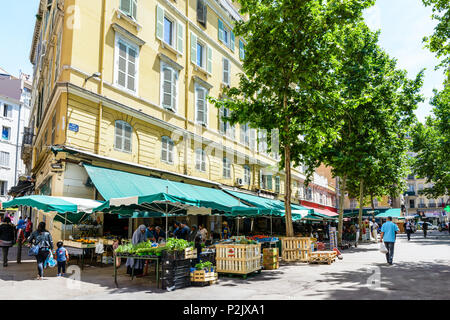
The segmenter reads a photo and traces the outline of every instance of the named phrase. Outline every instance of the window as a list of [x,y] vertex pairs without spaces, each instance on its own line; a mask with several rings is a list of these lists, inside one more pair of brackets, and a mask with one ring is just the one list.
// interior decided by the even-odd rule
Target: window
[[178,72],[166,64],[162,63],[161,72],[161,95],[162,107],[175,111],[177,110],[177,88]]
[[241,60],[244,60],[245,58],[245,46],[242,40],[239,40],[239,56]]
[[136,93],[137,89],[138,69],[138,59],[139,51],[138,47],[131,44],[125,41],[119,37],[117,37],[116,46],[117,53],[116,70],[116,83],[120,86],[125,88]]
[[351,209],[355,209],[357,205],[357,201],[355,199],[351,199],[350,206]]
[[410,192],[414,192],[415,190],[415,185],[413,184],[409,184],[408,187],[408,191]]
[[229,117],[230,113],[229,109],[225,108],[220,108],[219,111],[219,132],[224,134],[229,137],[233,139],[235,138],[235,126],[231,126],[229,122],[223,120],[223,117]]
[[204,45],[203,45],[199,42],[197,42],[197,57],[196,64],[200,67],[204,68]]
[[157,5],[156,28],[156,38],[160,40],[165,44],[174,49],[181,54],[183,53],[184,31],[184,26],[174,18],[167,13],[163,7]]
[[312,192],[312,187],[311,189],[310,187],[306,189],[306,200],[311,200],[313,199]]
[[251,145],[250,144],[250,129],[248,124],[246,124],[240,126],[241,132],[240,139],[241,137],[241,143],[242,143],[247,146]]
[[231,178],[231,163],[229,159],[227,158],[223,158],[223,177],[228,179]]
[[415,200],[414,199],[410,199],[409,202],[409,208],[415,208]]
[[164,41],[171,46],[173,46],[173,29],[174,23],[166,17],[164,17]]
[[120,10],[135,20],[137,19],[137,0],[120,0]]
[[224,58],[223,59],[223,82],[224,84],[229,86],[230,84],[230,63],[228,59]]
[[206,97],[208,93],[207,91],[208,90],[203,87],[199,85],[197,85],[195,91],[196,117],[196,122],[203,125],[207,126],[207,102]]
[[235,42],[235,38],[234,34],[231,30],[224,26],[224,22],[223,21],[219,19],[218,22],[218,37],[220,41],[221,41],[234,52]]
[[319,195],[319,203],[322,204],[323,202],[323,195],[321,192]]
[[1,151],[0,154],[0,166],[7,167],[9,168],[10,164],[10,154],[7,152]]
[[197,0],[197,20],[199,23],[205,27],[206,27],[207,17],[207,6],[205,0]]
[[132,146],[132,127],[127,123],[123,121],[116,121],[115,124],[115,149],[125,152],[131,152]]
[[258,131],[258,141],[259,139],[258,151],[261,153],[267,154],[268,145],[267,144],[267,130],[266,130],[263,129]]
[[172,164],[173,164],[173,155],[174,143],[169,137],[165,136],[163,137],[162,138],[162,153],[161,157],[162,161]]
[[268,190],[272,190],[273,185],[272,184],[272,175],[266,175],[262,174],[262,184],[261,188],[264,189]]
[[197,149],[196,152],[196,170],[203,172],[206,172],[206,153],[205,151],[201,149]]
[[61,54],[62,36],[62,31],[61,31],[58,36],[55,61],[55,82],[57,81],[60,73],[60,66]]
[[0,181],[0,196],[6,196],[7,194],[8,189],[7,188],[7,181]]
[[3,117],[10,118],[12,118],[12,106],[5,104],[4,103],[3,113]]
[[52,122],[51,137],[51,144],[54,145],[55,143],[56,127],[56,112],[55,112],[52,118]]
[[275,178],[275,191],[276,193],[280,193],[280,178],[281,177],[277,176]]
[[244,167],[244,185],[250,185],[251,183],[251,171],[250,166],[246,165]]
[[374,205],[374,207],[378,207],[379,203],[377,198],[375,198],[373,199]]
[[11,129],[12,128],[8,127],[3,126],[2,129],[2,140],[4,140],[9,141],[11,137]]

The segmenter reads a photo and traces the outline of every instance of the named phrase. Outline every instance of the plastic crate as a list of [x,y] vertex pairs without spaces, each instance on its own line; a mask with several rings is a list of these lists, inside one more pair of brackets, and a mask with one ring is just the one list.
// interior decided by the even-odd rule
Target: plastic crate
[[174,290],[183,288],[188,287],[191,285],[190,276],[186,277],[176,279],[172,279],[162,278],[162,289],[164,290],[169,289]]

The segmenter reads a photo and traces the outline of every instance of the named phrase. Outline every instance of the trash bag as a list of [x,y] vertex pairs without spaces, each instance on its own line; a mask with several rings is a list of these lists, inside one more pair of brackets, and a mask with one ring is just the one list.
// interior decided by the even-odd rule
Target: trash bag
[[383,254],[389,253],[388,252],[388,251],[384,243],[382,242],[381,241],[379,251]]

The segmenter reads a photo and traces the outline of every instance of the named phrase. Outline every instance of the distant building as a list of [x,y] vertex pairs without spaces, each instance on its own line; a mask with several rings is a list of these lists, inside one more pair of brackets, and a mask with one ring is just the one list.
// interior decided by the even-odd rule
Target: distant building
[[23,161],[20,159],[24,127],[29,122],[30,112],[31,90],[32,84],[29,80],[29,76],[22,74],[17,78],[0,68],[0,128],[1,132],[0,143],[0,203],[7,201],[11,198],[8,194],[9,190],[18,183],[19,176],[27,174]]

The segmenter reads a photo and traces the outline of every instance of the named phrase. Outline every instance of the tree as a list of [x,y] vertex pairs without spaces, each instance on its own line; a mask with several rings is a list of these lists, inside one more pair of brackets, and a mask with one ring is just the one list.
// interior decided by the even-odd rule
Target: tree
[[428,197],[436,198],[439,196],[448,195],[450,191],[450,95],[450,86],[446,85],[440,93],[435,91],[435,95],[431,102],[434,107],[432,116],[427,117],[425,124],[419,123],[415,126],[412,136],[413,140],[413,151],[417,154],[414,158],[413,170],[418,175],[426,178],[427,183],[433,183],[432,188],[424,188],[423,193]]
[[396,61],[388,56],[378,45],[378,34],[372,33],[363,22],[356,27],[344,28],[340,35],[340,40],[342,51],[339,57],[339,66],[336,70],[336,79],[340,86],[341,106],[342,112],[337,115],[336,121],[343,123],[336,139],[328,142],[323,149],[322,157],[317,159],[332,167],[333,175],[342,177],[339,223],[339,243],[342,237],[344,194],[346,190],[353,194],[360,194],[360,225],[362,221],[362,205],[365,193],[380,195],[401,188],[401,179],[404,173],[407,145],[405,136],[415,118],[413,112],[421,98],[418,92],[422,84],[422,71],[413,81],[406,79],[406,71],[396,70]]
[[[333,57],[336,51],[335,33],[344,26],[362,20],[362,10],[374,4],[372,0],[332,0],[328,1],[314,0],[307,1],[291,0],[239,0],[241,7],[241,14],[248,15],[248,19],[237,23],[234,30],[237,35],[246,39],[245,56],[243,67],[245,75],[241,75],[238,88],[232,88],[224,92],[228,98],[223,100],[211,99],[215,106],[228,108],[231,112],[230,116],[222,119],[231,123],[249,123],[251,127],[269,130],[277,129],[279,133],[280,150],[282,155],[281,168],[285,170],[286,178],[285,198],[286,226],[286,236],[293,236],[293,228],[291,212],[291,165],[303,162],[314,162],[314,158],[325,141],[334,137],[339,123],[333,123],[332,119],[337,111],[334,102],[338,95],[333,73]],[[312,167],[308,174],[308,182],[310,178]]]
[[[426,44],[430,51],[436,53],[436,56],[443,59],[438,67],[450,68],[450,40],[449,42],[450,34],[450,2],[447,0],[421,0],[425,6],[432,6],[433,16],[432,14],[432,19],[439,21],[436,27],[435,27],[433,35],[424,38],[423,40]],[[449,79],[450,79],[450,72],[448,68],[446,71]]]

